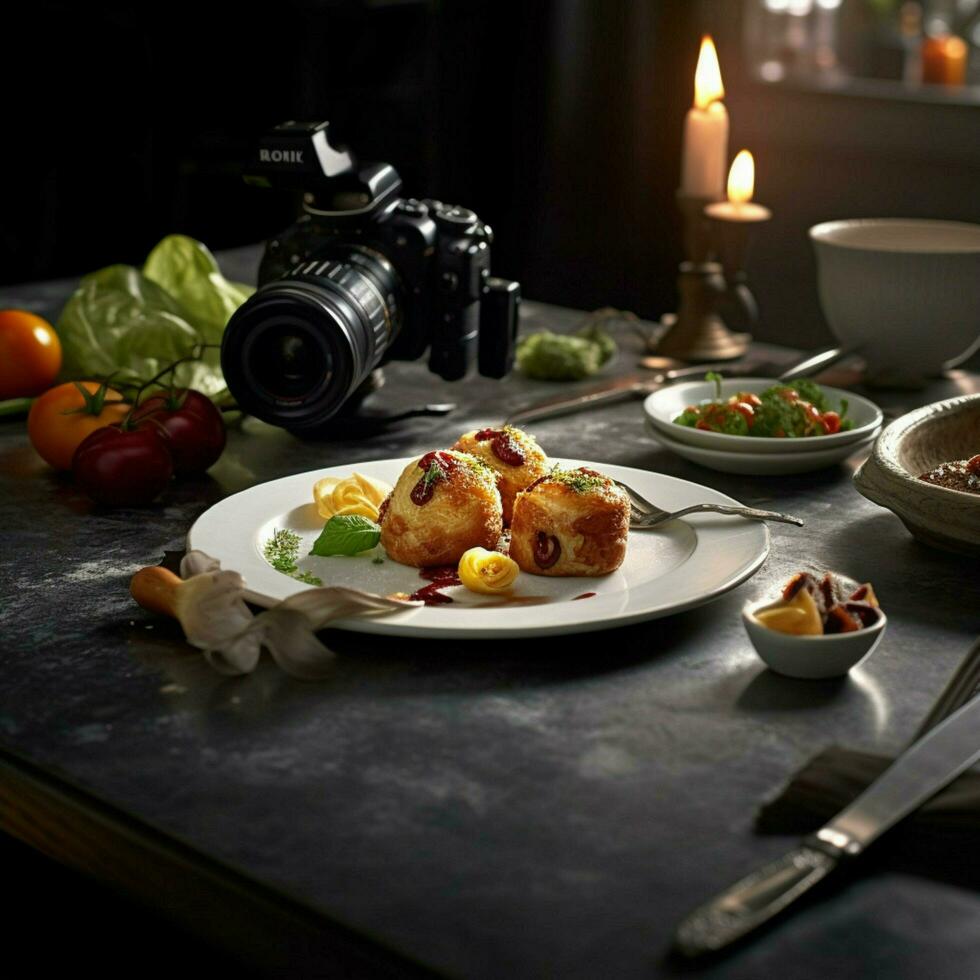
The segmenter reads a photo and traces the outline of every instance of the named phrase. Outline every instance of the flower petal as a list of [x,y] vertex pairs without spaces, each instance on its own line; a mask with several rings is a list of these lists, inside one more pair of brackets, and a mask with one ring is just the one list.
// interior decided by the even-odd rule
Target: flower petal
[[189,642],[203,650],[205,658],[212,667],[223,674],[238,675],[252,672],[258,664],[263,646],[282,670],[300,679],[319,679],[328,674],[336,655],[316,637],[314,632],[341,618],[382,615],[418,605],[344,587],[324,587],[305,590],[254,616],[244,601],[245,581],[237,572],[220,570],[220,562],[199,551],[191,551],[181,562],[181,572],[185,579],[177,591],[177,615]]

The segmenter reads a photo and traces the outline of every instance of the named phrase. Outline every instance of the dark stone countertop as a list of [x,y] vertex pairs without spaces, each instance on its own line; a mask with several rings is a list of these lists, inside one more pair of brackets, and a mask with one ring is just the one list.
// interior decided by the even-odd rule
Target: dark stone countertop
[[[681,914],[788,846],[789,840],[752,834],[753,811],[810,755],[832,742],[889,752],[908,738],[980,629],[976,561],[925,549],[914,541],[896,518],[857,495],[849,481],[855,462],[819,473],[768,479],[719,474],[672,457],[647,439],[637,403],[532,427],[549,453],[654,469],[713,486],[746,502],[804,515],[805,531],[773,525],[771,557],[753,580],[704,608],[644,624],[577,638],[464,643],[339,634],[332,642],[341,654],[334,677],[317,685],[292,681],[267,663],[246,679],[219,677],[182,641],[176,626],[138,610],[126,591],[131,572],[179,548],[193,520],[217,499],[257,482],[333,464],[414,453],[450,443],[465,428],[488,421],[553,388],[519,379],[445,384],[414,363],[389,368],[384,404],[406,408],[420,401],[456,400],[461,408],[446,419],[415,419],[388,436],[346,443],[306,443],[253,421],[232,433],[226,454],[207,478],[174,485],[160,504],[141,510],[100,511],[39,461],[27,443],[22,421],[0,424],[0,514],[3,530],[0,685],[0,748],[63,781],[438,972],[466,977],[654,977],[674,972],[663,956]],[[910,872],[881,844],[881,857],[862,875],[724,960],[692,971],[709,978],[958,977],[980,975],[980,895],[974,890]],[[841,682],[797,682],[768,673],[751,650],[737,615],[744,600],[773,590],[803,561],[872,580],[891,618],[889,630],[869,663]],[[0,290],[0,302],[56,315],[70,282]],[[922,392],[879,397],[894,412],[954,394],[977,379],[960,372]],[[577,314],[527,303],[531,324],[575,324]],[[246,278],[255,249],[226,255],[231,274]],[[607,373],[630,370],[635,353],[629,340]]]

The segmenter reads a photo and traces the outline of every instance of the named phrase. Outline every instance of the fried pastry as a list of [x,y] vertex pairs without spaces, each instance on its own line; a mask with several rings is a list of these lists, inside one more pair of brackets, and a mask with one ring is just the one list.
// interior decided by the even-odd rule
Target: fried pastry
[[611,573],[621,565],[626,554],[630,511],[630,503],[626,493],[611,480],[593,470],[582,468],[574,470],[553,470],[516,496],[511,525],[510,555],[525,572],[549,576],[596,576]]
[[497,473],[505,526],[510,524],[514,501],[517,494],[546,473],[550,467],[549,461],[533,437],[517,428],[506,426],[501,429],[486,428],[465,433],[460,437],[452,448],[472,455],[483,461]]
[[495,548],[502,531],[502,508],[494,472],[474,457],[455,451],[433,451],[413,462],[404,470],[380,511],[381,544],[392,559],[403,564],[419,567],[456,564],[465,552],[473,547]]

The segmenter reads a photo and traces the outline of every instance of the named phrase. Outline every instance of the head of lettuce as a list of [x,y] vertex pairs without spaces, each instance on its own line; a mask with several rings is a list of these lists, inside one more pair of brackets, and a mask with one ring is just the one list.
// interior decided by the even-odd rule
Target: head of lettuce
[[[148,380],[172,362],[187,356],[201,344],[219,345],[227,320],[254,290],[250,287],[226,280],[212,254],[202,243],[184,235],[170,235],[161,240],[149,254],[142,269],[122,264],[109,266],[85,276],[63,309],[56,325],[63,350],[63,374],[70,378],[112,378],[117,383]],[[207,349],[200,360],[178,366],[173,380],[181,386],[192,387],[214,398],[220,398],[226,390],[220,367],[220,350]]]

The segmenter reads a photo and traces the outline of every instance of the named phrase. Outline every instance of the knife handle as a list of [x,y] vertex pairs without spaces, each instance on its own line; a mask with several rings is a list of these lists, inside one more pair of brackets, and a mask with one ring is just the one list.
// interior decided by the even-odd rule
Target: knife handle
[[693,957],[716,951],[730,944],[771,919],[833,871],[845,855],[844,851],[815,837],[809,837],[798,847],[781,858],[757,870],[687,916],[679,925],[675,934],[675,948],[683,955]]

